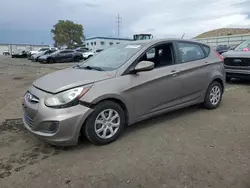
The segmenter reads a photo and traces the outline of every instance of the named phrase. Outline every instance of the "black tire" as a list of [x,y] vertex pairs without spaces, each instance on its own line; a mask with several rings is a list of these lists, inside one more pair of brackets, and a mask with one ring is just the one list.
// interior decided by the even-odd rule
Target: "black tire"
[[[112,101],[105,101],[98,104],[94,107],[94,111],[92,113],[87,119],[83,128],[84,133],[87,139],[91,142],[96,145],[105,145],[110,143],[116,140],[120,135],[123,131],[125,126],[125,114],[123,110],[120,105]],[[117,131],[112,137],[104,139],[105,138],[100,138],[95,131],[95,121],[98,116],[101,112],[105,110],[106,109],[110,109],[114,110],[119,114],[120,118],[120,125]]]
[[[203,104],[204,108],[209,109],[213,109],[217,108],[220,105],[222,97],[223,92],[222,87],[222,86],[219,82],[215,81],[211,83],[207,90],[204,103]],[[220,96],[218,102],[215,104],[212,103],[210,99],[210,93],[213,91],[211,90],[217,86],[219,88],[220,92]]]
[[74,62],[78,62],[82,59],[78,56],[77,56],[76,57],[75,56],[73,60]]
[[53,58],[49,58],[47,61],[47,63],[51,64],[56,62],[54,60]]

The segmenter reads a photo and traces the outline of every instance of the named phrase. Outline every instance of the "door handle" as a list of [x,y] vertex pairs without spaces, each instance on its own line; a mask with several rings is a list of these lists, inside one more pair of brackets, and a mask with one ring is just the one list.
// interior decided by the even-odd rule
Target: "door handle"
[[171,71],[172,75],[172,76],[176,76],[179,72],[180,71],[174,70]]

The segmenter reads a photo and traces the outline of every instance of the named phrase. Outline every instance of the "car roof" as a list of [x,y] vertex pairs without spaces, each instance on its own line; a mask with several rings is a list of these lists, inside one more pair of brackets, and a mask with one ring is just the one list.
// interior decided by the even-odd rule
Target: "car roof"
[[183,42],[189,42],[201,44],[208,46],[210,46],[206,44],[198,41],[188,39],[172,38],[166,38],[162,39],[156,39],[140,40],[128,42],[125,44],[141,45],[145,45],[143,46],[148,45],[146,46],[150,45],[149,46],[159,43],[164,42],[176,41]]

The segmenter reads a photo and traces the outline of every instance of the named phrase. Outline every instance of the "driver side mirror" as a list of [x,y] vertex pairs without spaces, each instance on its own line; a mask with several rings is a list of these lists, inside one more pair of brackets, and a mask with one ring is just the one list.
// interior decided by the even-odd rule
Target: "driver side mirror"
[[153,62],[149,61],[142,61],[138,63],[132,72],[134,73],[141,72],[150,71],[154,69],[155,65]]

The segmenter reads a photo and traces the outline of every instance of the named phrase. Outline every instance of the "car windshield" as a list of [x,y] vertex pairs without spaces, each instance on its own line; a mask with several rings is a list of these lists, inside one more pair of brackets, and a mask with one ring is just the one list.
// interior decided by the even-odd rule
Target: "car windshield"
[[244,42],[238,45],[234,50],[235,51],[244,51],[244,49],[248,51],[249,49],[250,51],[250,41],[244,41]]
[[95,55],[85,62],[84,62],[77,67],[79,68],[83,68],[90,67],[99,68],[99,70],[108,71],[114,70],[118,68],[124,64],[136,53],[142,48],[142,45],[136,44],[119,44],[121,45],[114,46],[107,49]]

